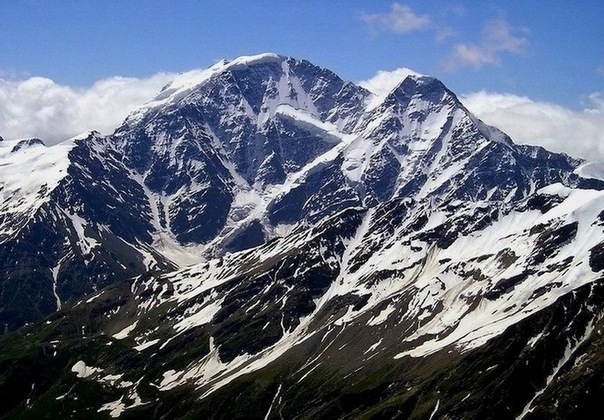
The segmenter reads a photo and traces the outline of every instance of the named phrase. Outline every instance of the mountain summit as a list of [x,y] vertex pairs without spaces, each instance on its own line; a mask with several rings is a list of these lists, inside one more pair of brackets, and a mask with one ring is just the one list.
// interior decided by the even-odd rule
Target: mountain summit
[[[203,417],[412,417],[485,418],[579,416],[603,391],[591,382],[602,368],[592,366],[602,343],[593,333],[602,325],[602,271],[604,267],[604,181],[581,176],[583,161],[537,147],[516,145],[507,135],[475,118],[451,91],[435,78],[411,73],[387,95],[377,95],[307,61],[270,53],[218,62],[206,70],[181,74],[107,137],[94,131],[49,148],[36,140],[0,143],[0,320],[9,331],[50,314],[45,324],[28,326],[0,340],[0,364],[6,373],[0,383],[0,393],[16,403],[0,409],[12,414],[58,412],[148,415],[171,418],[194,414]],[[35,362],[38,370],[22,381],[19,373],[34,361],[10,351],[21,346],[44,353]],[[31,179],[16,175],[34,169]],[[576,394],[582,389],[593,391],[589,396]]]

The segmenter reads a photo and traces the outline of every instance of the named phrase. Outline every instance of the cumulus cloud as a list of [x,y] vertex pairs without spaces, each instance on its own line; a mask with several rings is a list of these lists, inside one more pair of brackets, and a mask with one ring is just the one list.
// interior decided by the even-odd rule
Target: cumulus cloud
[[583,110],[575,111],[552,103],[535,101],[526,97],[503,93],[493,93],[481,91],[461,96],[461,100],[467,108],[486,123],[497,127],[507,133],[516,143],[540,145],[551,151],[566,153],[575,157],[580,157],[593,161],[599,161],[604,162],[604,95],[600,92],[595,92],[588,96],[589,105]]
[[[85,131],[95,129],[109,134],[131,111],[154,97],[161,88],[174,78],[174,74],[161,73],[144,79],[113,77],[97,82],[89,88],[79,89],[60,85],[47,78],[34,77],[21,81],[8,81],[0,79],[0,135],[7,139],[30,137],[40,137],[49,145],[66,139]],[[488,124],[498,127],[509,134],[516,143],[540,145],[550,150],[588,159],[594,161],[604,161],[604,92],[595,92],[586,97],[587,105],[584,110],[573,110],[552,103],[535,101],[525,97],[507,93],[494,93],[481,91],[460,96],[461,100],[468,109]],[[386,95],[409,75],[418,75],[408,68],[400,68],[392,71],[379,71],[371,78],[357,83],[380,96]]]
[[370,79],[359,81],[358,84],[373,93],[379,96],[384,96],[391,92],[396,87],[409,75],[419,75],[419,74],[410,69],[402,67],[391,71],[386,71],[380,70]]
[[19,81],[9,81],[0,79],[0,135],[7,139],[30,137],[39,137],[50,145],[69,138],[88,130],[97,130],[103,133],[111,133],[131,111],[154,97],[161,88],[174,78],[173,74],[160,73],[144,79],[118,77],[113,77],[99,81],[87,88],[79,89],[61,85],[48,78],[34,77]]
[[379,13],[373,14],[362,12],[359,17],[371,30],[376,32],[381,31],[389,31],[398,34],[403,34],[427,28],[431,25],[431,18],[427,15],[417,15],[409,6],[400,4],[395,2],[391,4],[390,13]]
[[528,29],[523,27],[512,27],[504,18],[498,18],[487,22],[482,30],[483,40],[479,43],[458,43],[454,45],[452,53],[445,63],[446,68],[450,70],[456,69],[462,67],[471,67],[477,69],[487,65],[499,63],[502,53],[520,54],[524,51],[528,42]]

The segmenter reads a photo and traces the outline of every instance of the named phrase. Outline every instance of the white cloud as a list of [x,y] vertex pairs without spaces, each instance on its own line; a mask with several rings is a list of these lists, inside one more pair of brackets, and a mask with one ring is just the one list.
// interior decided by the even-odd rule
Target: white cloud
[[368,25],[371,30],[376,31],[390,31],[398,34],[402,34],[427,28],[431,25],[431,18],[427,15],[416,15],[409,6],[399,4],[395,2],[391,6],[390,13],[384,13],[370,14],[364,12],[360,14],[360,19]]
[[89,88],[81,89],[60,85],[47,78],[35,77],[19,81],[9,81],[0,79],[0,135],[7,139],[30,137],[40,137],[48,145],[56,143],[88,130],[94,129],[104,133],[111,133],[127,115],[131,111],[154,97],[163,86],[173,79],[174,74],[160,73],[144,79],[117,77],[112,77],[97,82]]
[[[560,152],[594,161],[604,161],[604,92],[595,92],[586,97],[587,105],[585,109],[576,111],[552,103],[535,101],[525,97],[507,93],[494,93],[481,91],[460,96],[461,101],[469,110],[486,123],[505,131],[516,143],[523,144],[540,145],[551,151]],[[400,68],[392,71],[379,71],[371,78],[357,83],[380,97],[385,96],[409,75],[419,74],[407,68]]]
[[587,108],[585,112],[600,114],[604,113],[604,94],[601,92],[593,92],[588,96],[588,100],[592,108]]
[[[80,89],[59,85],[47,78],[34,77],[21,81],[8,81],[0,79],[0,135],[7,139],[30,137],[40,137],[49,145],[64,140],[82,132],[93,129],[106,133],[112,132],[127,115],[131,111],[152,98],[166,84],[174,78],[174,74],[160,73],[145,79],[114,77],[102,80],[85,89]],[[604,161],[604,92],[594,92],[586,98],[588,104],[584,110],[575,111],[552,103],[535,101],[528,98],[512,94],[481,91],[460,96],[467,108],[488,124],[498,127],[511,136],[516,143],[541,145],[547,149],[593,160]],[[378,71],[374,77],[358,82],[364,87],[380,96],[384,96],[397,86],[407,76],[416,73],[406,67],[390,71]]]
[[588,97],[589,105],[585,110],[575,111],[552,103],[535,101],[525,97],[504,93],[493,93],[482,91],[461,96],[461,100],[467,108],[486,123],[497,127],[507,133],[516,143],[540,145],[551,151],[567,153],[572,156],[584,158],[593,161],[604,161],[604,95],[600,92],[593,93]]
[[376,73],[372,78],[358,82],[358,84],[373,93],[379,96],[384,96],[391,92],[396,87],[409,75],[419,75],[419,74],[407,68],[402,67],[391,71],[385,71],[381,70]]
[[450,70],[462,67],[472,67],[477,69],[490,64],[494,64],[499,62],[501,53],[507,53],[520,54],[524,51],[528,42],[528,29],[523,27],[511,27],[508,22],[502,18],[498,18],[487,22],[483,28],[483,41],[479,43],[459,43],[454,45],[452,54],[446,61],[445,66]]
[[483,67],[484,65],[497,63],[498,61],[497,57],[493,51],[491,51],[483,46],[471,44],[458,44],[454,45],[452,54],[447,63],[447,67],[450,69],[467,66],[477,68]]
[[439,27],[436,31],[435,38],[437,42],[443,42],[448,41],[448,40],[457,36],[457,31],[456,31],[451,28],[446,26],[441,26],[443,27]]

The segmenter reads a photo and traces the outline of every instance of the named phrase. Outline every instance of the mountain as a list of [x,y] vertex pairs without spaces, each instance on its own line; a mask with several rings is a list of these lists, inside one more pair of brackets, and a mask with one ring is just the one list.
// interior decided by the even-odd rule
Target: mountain
[[[0,395],[5,403],[0,415],[37,418],[53,412],[78,416],[261,418],[574,418],[585,417],[604,393],[601,377],[604,247],[604,184],[593,165],[537,147],[516,145],[506,134],[481,122],[436,78],[411,74],[386,96],[378,96],[306,61],[269,53],[219,62],[208,69],[181,74],[148,103],[131,114],[110,136],[91,132],[49,148],[37,139],[0,142],[0,291],[0,319],[11,332],[0,339]],[[49,315],[44,322],[20,327]]]

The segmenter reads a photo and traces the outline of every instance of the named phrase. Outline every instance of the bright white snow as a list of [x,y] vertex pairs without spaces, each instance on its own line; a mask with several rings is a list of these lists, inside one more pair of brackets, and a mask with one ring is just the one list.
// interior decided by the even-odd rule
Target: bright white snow
[[75,373],[78,378],[86,378],[98,372],[101,372],[103,369],[100,368],[87,366],[84,362],[80,360],[77,363],[72,366],[71,371]]

